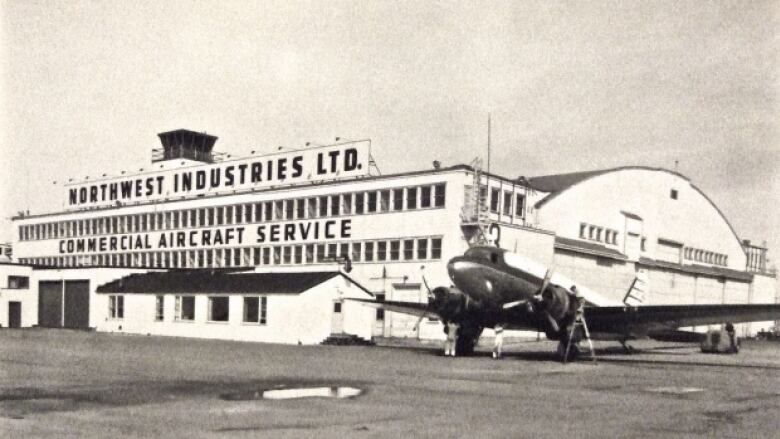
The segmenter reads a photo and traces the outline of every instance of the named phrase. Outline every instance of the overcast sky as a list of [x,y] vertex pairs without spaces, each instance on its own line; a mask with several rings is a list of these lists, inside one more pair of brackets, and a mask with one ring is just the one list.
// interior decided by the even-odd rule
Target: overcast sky
[[61,209],[65,197],[63,188],[52,183],[147,167],[159,132],[183,127],[220,136],[215,149],[239,155],[332,140],[335,136],[372,139],[373,154],[384,174],[426,168],[437,158],[447,166],[485,155],[487,113],[493,114],[492,170],[507,177],[530,176],[630,165],[676,168],[687,176],[721,208],[742,239],[769,240],[770,255],[780,259],[780,168],[778,38],[780,2],[727,2],[448,2],[132,1],[58,1],[0,0],[2,16],[0,40],[0,241],[12,241],[11,216],[21,209],[37,213]]

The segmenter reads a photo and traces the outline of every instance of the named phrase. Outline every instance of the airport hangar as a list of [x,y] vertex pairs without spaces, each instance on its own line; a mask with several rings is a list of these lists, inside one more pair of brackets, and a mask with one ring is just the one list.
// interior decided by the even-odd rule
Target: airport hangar
[[[479,162],[383,176],[371,167],[370,141],[357,141],[230,160],[217,160],[213,148],[217,137],[186,130],[158,134],[164,146],[147,170],[64,184],[63,207],[59,212],[17,216],[14,249],[18,264],[10,267],[29,279],[23,299],[1,292],[0,324],[10,324],[12,300],[22,326],[94,328],[103,331],[310,344],[340,331],[366,337],[443,338],[441,322],[427,318],[418,326],[414,317],[362,307],[343,298],[372,296],[377,300],[428,301],[424,278],[431,287],[450,284],[445,263],[473,245],[492,244],[521,253],[612,299],[622,300],[637,272],[646,272],[645,303],[775,303],[774,274],[766,268],[766,249],[741,241],[713,202],[681,174],[663,169],[632,167],[530,178],[507,178],[484,172]],[[742,325],[743,335],[772,324]]]

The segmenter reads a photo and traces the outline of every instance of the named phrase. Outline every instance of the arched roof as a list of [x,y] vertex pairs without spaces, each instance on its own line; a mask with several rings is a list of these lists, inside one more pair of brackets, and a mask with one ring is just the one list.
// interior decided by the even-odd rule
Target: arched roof
[[728,226],[732,233],[739,243],[744,253],[744,248],[740,239],[730,222],[718,207],[707,195],[691,182],[689,178],[677,172],[662,168],[649,167],[645,166],[624,166],[609,169],[550,175],[545,176],[533,177],[527,180],[531,188],[543,192],[548,192],[550,193],[535,204],[535,208],[540,208],[571,187],[595,177],[609,173],[628,170],[638,170],[662,172],[668,173],[683,179],[689,183],[691,187],[703,196],[713,207]]

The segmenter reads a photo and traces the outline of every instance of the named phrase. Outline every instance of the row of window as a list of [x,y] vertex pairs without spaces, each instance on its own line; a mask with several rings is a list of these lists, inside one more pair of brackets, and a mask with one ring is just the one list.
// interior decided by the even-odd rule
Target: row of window
[[348,257],[354,262],[370,262],[436,260],[441,258],[442,250],[442,237],[423,237],[386,240],[381,240],[276,246],[189,250],[162,252],[150,252],[28,258],[21,258],[20,263],[53,266],[75,267],[84,266],[141,267],[164,268],[201,268],[328,263],[339,257]]
[[[244,296],[242,302],[242,322],[263,325],[267,324],[267,296]],[[229,322],[230,309],[228,296],[208,296],[208,314],[205,320],[215,322]],[[196,321],[195,304],[195,296],[189,295],[176,295],[175,300],[174,321]],[[124,319],[124,295],[109,295],[108,312],[109,317],[114,320]],[[165,320],[165,295],[156,295],[155,300],[155,310],[154,321],[160,322]]]
[[21,241],[106,234],[142,232],[183,228],[255,223],[280,220],[324,218],[345,215],[359,215],[369,213],[401,211],[445,207],[445,183],[439,184],[415,186],[321,196],[172,211],[45,223],[20,226],[19,233]]
[[584,223],[580,223],[580,230],[579,234],[580,238],[600,242],[607,244],[617,245],[618,233],[616,230],[594,225]]
[[[490,212],[498,214],[500,209],[503,215],[510,216],[512,215],[514,206],[514,215],[518,217],[524,217],[525,203],[525,198],[524,194],[517,193],[505,190],[503,192],[503,203],[501,203],[501,190],[498,188],[491,188],[490,193]],[[481,189],[483,192],[483,200],[484,198],[484,192],[487,188],[483,186]],[[514,205],[513,202],[513,194],[514,196]]]
[[728,255],[700,249],[688,247],[683,247],[683,255],[686,260],[716,265],[724,266],[728,266]]

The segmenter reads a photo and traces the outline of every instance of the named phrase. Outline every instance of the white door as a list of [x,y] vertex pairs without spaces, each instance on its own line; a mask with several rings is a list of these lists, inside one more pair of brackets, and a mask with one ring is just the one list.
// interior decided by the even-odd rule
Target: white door
[[343,302],[340,298],[333,301],[332,318],[332,325],[331,334],[343,334]]

